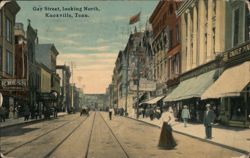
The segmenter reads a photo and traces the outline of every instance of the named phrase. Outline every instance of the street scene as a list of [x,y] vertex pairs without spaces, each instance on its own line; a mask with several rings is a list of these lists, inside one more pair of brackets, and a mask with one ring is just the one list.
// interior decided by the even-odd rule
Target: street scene
[[178,158],[250,158],[250,0],[156,0],[148,1],[134,0],[80,1],[54,0],[50,1],[0,0],[0,158],[129,158],[159,158],[163,157]]

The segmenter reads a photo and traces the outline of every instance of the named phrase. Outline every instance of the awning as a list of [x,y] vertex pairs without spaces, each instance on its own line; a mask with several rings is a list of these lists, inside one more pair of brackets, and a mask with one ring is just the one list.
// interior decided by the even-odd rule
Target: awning
[[250,61],[248,61],[241,64],[225,70],[215,83],[204,92],[204,94],[202,94],[201,99],[216,98],[234,96],[239,96],[243,89],[249,84],[250,80]]
[[157,97],[143,103],[149,104],[153,104],[157,103],[157,102],[165,97],[166,96],[161,96]]
[[166,102],[175,101],[192,98],[196,98],[194,97],[200,98],[201,96],[208,87],[213,84],[214,80],[215,75],[216,77],[216,72],[219,70],[217,69],[210,71],[200,75],[199,76],[188,79],[181,82],[180,83],[164,100]]

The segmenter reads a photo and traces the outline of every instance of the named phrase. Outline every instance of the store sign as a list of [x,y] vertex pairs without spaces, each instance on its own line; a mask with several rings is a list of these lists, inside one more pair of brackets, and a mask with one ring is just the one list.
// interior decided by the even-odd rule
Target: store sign
[[[141,78],[140,80],[139,87],[139,91],[155,91],[156,89],[156,82],[148,80],[144,78]],[[135,84],[131,84],[129,87],[130,90],[133,91],[137,91],[137,85]]]
[[224,54],[224,61],[226,61],[231,58],[236,56],[250,51],[250,42],[247,42],[247,43],[240,46],[236,48],[234,48],[231,50],[230,50]]
[[5,89],[11,89],[15,90],[22,89],[26,87],[27,87],[27,80],[25,79],[1,79],[0,82],[2,88]]

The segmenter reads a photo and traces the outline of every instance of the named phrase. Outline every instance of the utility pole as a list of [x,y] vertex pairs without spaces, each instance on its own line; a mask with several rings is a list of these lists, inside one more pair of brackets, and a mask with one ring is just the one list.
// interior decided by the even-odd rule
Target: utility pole
[[139,57],[140,59],[139,54],[137,54],[137,100],[136,105],[137,113],[136,111],[137,115],[137,120],[139,117],[139,93],[140,79],[140,66]]
[[74,83],[73,72],[74,63],[72,61],[71,64],[71,70],[72,80],[71,93],[72,91],[71,95],[72,99],[71,100],[71,108],[75,107],[74,106],[74,86],[73,88]]

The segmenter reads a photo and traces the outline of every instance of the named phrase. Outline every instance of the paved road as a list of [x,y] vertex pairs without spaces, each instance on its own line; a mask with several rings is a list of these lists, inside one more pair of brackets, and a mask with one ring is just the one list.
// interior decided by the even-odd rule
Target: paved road
[[80,117],[78,114],[65,116],[54,120],[42,122],[26,126],[18,126],[4,129],[0,132],[1,136],[1,152],[2,152],[11,157],[26,158],[38,158],[42,157],[61,158],[106,158],[125,158],[129,157],[136,158],[159,158],[164,157],[179,158],[183,157],[198,158],[228,158],[240,156],[241,154],[224,148],[207,143],[185,136],[174,133],[174,137],[176,138],[178,145],[175,150],[161,150],[157,148],[158,140],[160,133],[160,129],[150,126],[146,124],[122,117],[115,117],[111,122],[108,118],[108,113],[92,112],[89,117]]

